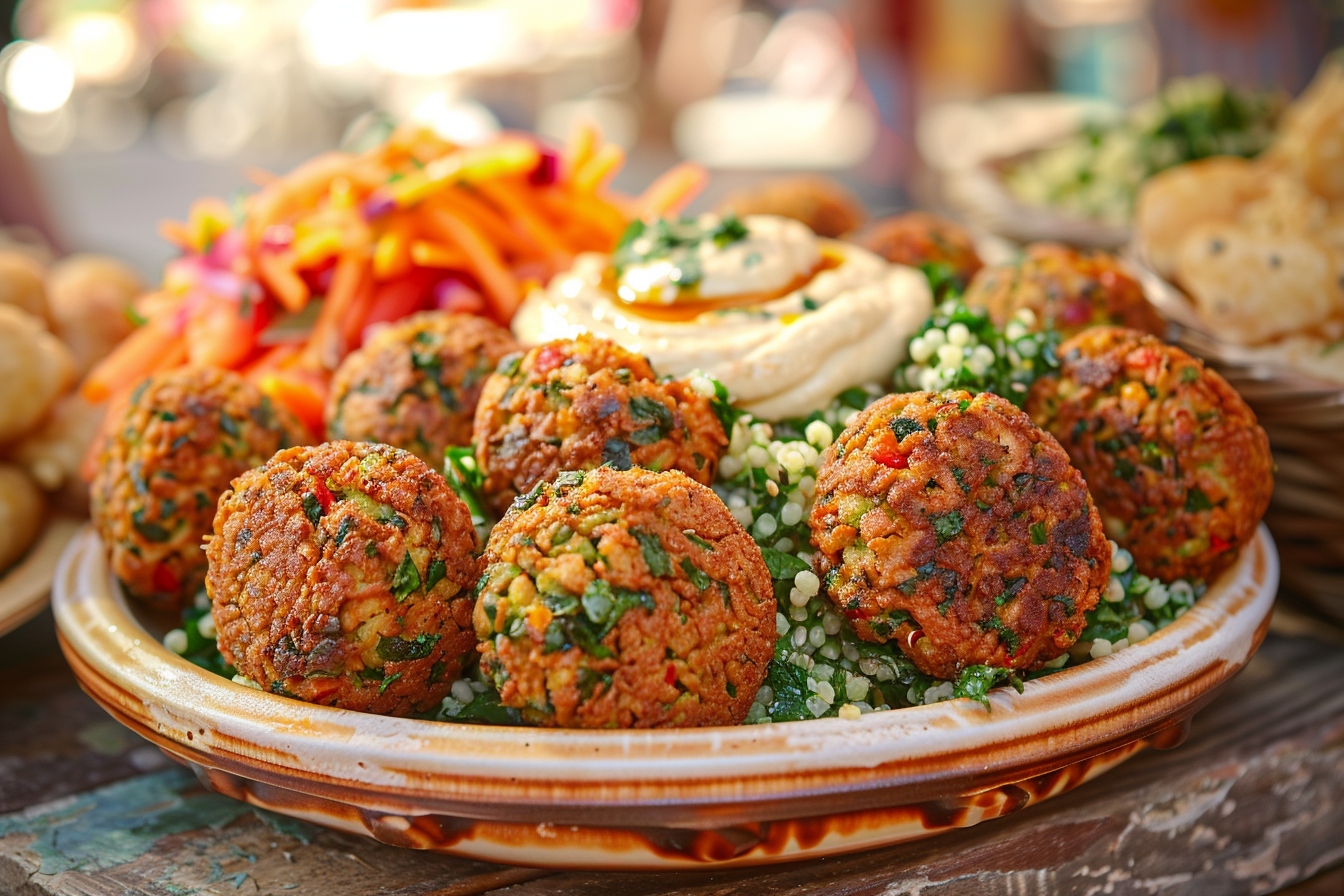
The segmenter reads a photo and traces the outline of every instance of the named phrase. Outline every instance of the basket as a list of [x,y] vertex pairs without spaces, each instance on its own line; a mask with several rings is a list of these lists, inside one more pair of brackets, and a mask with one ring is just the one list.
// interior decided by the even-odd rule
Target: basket
[[1126,255],[1151,303],[1172,323],[1173,341],[1220,372],[1250,405],[1268,435],[1276,467],[1274,494],[1264,520],[1273,534],[1282,559],[1281,592],[1306,603],[1337,622],[1344,622],[1344,385],[1317,378],[1280,365],[1267,364],[1240,347],[1221,342],[1204,328],[1184,294],[1155,273],[1132,248]]

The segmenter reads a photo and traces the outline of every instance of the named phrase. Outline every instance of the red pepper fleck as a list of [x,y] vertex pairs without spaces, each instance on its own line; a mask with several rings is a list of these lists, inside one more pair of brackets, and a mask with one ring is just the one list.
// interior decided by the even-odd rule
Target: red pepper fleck
[[893,469],[908,469],[908,456],[901,453],[890,449],[878,449],[872,453],[873,459],[878,463]]
[[547,147],[540,147],[538,165],[529,175],[529,183],[538,186],[546,186],[557,182],[560,161],[559,154],[554,150]]
[[1060,316],[1063,323],[1070,326],[1078,326],[1088,323],[1092,316],[1092,306],[1086,301],[1074,301],[1066,303]]
[[152,584],[157,592],[174,592],[180,588],[180,581],[176,574],[165,564],[161,563],[154,568],[152,575]]
[[1227,550],[1231,547],[1231,543],[1215,535],[1211,535],[1210,537],[1212,549],[1216,552],[1222,552]]
[[564,353],[560,348],[553,346],[547,346],[539,352],[534,363],[534,371],[543,374],[560,367],[564,360]]
[[335,500],[334,496],[325,483],[319,480],[315,482],[314,489],[314,494],[324,514],[329,512],[331,507]]
[[675,665],[670,664],[667,668],[665,675],[665,681],[669,686],[675,684],[677,678]]

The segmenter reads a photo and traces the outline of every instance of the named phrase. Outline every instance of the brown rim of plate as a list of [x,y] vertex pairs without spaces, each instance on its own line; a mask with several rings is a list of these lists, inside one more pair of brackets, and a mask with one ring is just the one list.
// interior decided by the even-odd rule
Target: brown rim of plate
[[991,712],[967,700],[868,714],[857,720],[830,719],[725,728],[640,731],[582,731],[480,726],[385,717],[311,705],[239,685],[205,671],[167,650],[136,620],[109,576],[97,535],[87,529],[69,546],[57,574],[52,600],[63,648],[84,688],[123,722],[186,761],[258,782],[366,808],[413,815],[434,813],[521,823],[696,826],[799,818],[828,812],[838,796],[850,811],[922,802],[1024,781],[1109,752],[1177,725],[1248,661],[1266,631],[1278,578],[1277,554],[1263,526],[1238,560],[1181,620],[1114,655],[1027,683],[1024,694],[1001,688],[990,694]]

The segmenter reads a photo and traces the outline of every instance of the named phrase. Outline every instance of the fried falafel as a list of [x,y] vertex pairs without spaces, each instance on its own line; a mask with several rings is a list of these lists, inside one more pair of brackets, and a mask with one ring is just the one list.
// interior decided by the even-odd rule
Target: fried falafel
[[1016,262],[984,268],[972,280],[963,298],[968,305],[985,307],[996,325],[1004,326],[1023,308],[1032,311],[1039,326],[1054,328],[1066,337],[1093,326],[1124,326],[1159,335],[1166,332],[1166,323],[1145,298],[1142,288],[1114,255],[1098,250],[1080,250],[1055,243],[1029,244],[1022,258]]
[[951,284],[963,291],[983,265],[970,234],[957,224],[935,215],[920,211],[912,211],[876,221],[855,235],[854,241],[892,263],[918,268],[941,266],[946,268]]
[[1059,440],[1087,481],[1109,536],[1132,553],[1140,573],[1167,581],[1179,578],[1211,580],[1234,560],[1267,509],[1273,487],[1273,463],[1267,436],[1250,408],[1222,376],[1182,350],[1140,332],[1118,328],[1100,328],[1080,334],[1059,347],[1060,373],[1037,381],[1025,406],[1032,417]]
[[471,587],[478,577],[477,541],[468,510],[439,474],[412,454],[390,446],[340,441],[279,452],[261,467],[239,475],[221,499],[206,552],[210,563],[206,583],[223,658],[261,688],[318,704],[401,716],[435,709],[474,652]]
[[325,413],[328,438],[384,443],[410,451],[436,469],[441,469],[445,447],[470,445],[474,412],[485,382],[503,357],[519,350],[510,332],[477,315],[423,312],[380,330],[364,346],[347,356],[334,375]]
[[603,469],[565,473],[520,498],[491,534],[474,616],[484,672],[496,683],[503,704],[518,708],[529,723],[562,727],[683,727],[738,724],[744,720],[774,652],[776,603],[771,578],[759,548],[713,491],[680,473]]
[[712,482],[727,439],[709,401],[680,380],[658,381],[647,359],[604,339],[585,334],[573,340],[557,340],[505,359],[487,381],[477,409],[474,428],[477,464],[485,477],[484,491],[501,514],[515,498],[564,470],[588,470],[607,464],[619,469],[679,470],[704,485]]
[[206,559],[201,550],[202,539],[210,532],[217,501],[234,477],[262,463],[281,448],[306,442],[310,437],[294,416],[236,373],[210,368],[182,368],[148,378],[133,391],[126,405],[111,412],[98,470],[90,489],[91,516],[109,553],[109,566],[132,597],[160,609],[175,610],[200,587],[206,572]]
[[1109,548],[1082,477],[1055,440],[1009,402],[996,395],[953,392],[889,395],[864,410],[824,454],[817,476],[817,498],[809,522],[826,593],[866,641],[893,642],[926,674],[953,680],[965,667],[982,664],[1020,670],[1036,669],[1069,649],[1086,625],[1084,613],[1094,607],[1109,581]]

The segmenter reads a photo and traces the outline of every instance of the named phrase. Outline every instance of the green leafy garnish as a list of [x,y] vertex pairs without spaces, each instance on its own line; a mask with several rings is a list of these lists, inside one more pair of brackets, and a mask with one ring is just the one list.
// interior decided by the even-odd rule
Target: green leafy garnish
[[688,557],[683,557],[680,563],[680,567],[686,574],[697,589],[702,592],[710,588],[714,580],[708,575],[698,568]]
[[386,662],[398,662],[422,659],[430,655],[441,636],[437,634],[421,634],[412,639],[404,639],[398,636],[380,637],[375,649],[376,654]]
[[421,577],[412,559],[409,551],[407,551],[400,562],[393,575],[391,592],[398,601],[402,601],[421,586]]
[[791,580],[800,572],[811,569],[810,564],[794,555],[782,552],[772,548],[762,547],[761,552],[772,578],[778,580]]
[[938,544],[943,544],[960,534],[964,525],[964,520],[959,511],[954,510],[947,513],[933,516],[932,520]]
[[672,574],[672,566],[670,558],[663,546],[659,536],[653,533],[637,529],[630,529],[631,533],[636,539],[640,545],[643,558],[650,571],[654,576],[665,577]]

